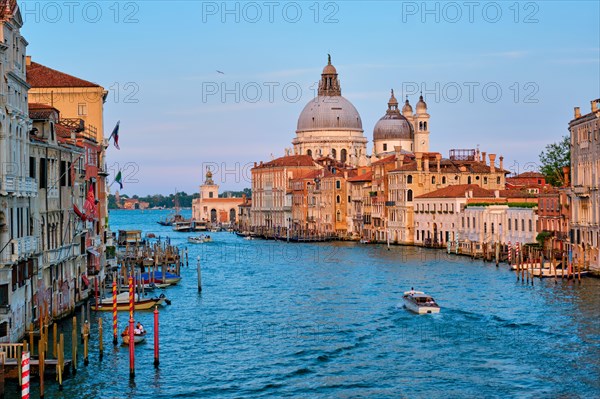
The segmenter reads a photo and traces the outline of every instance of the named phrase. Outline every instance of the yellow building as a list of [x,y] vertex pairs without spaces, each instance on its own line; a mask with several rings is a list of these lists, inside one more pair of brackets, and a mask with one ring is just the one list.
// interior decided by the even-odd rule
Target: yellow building
[[91,82],[48,67],[32,61],[30,56],[26,57],[26,72],[27,82],[31,87],[29,91],[29,102],[50,105],[60,112],[61,120],[66,122],[70,120],[76,123],[83,119],[85,129],[90,135],[95,136],[96,143],[102,143],[101,149],[97,154],[98,178],[93,177],[91,183],[96,187],[95,198],[99,201],[98,210],[98,227],[96,233],[103,238],[102,243],[96,247],[103,255],[105,248],[105,232],[108,227],[108,218],[106,180],[107,175],[105,163],[105,150],[107,144],[104,140],[103,106],[108,93],[102,86]]

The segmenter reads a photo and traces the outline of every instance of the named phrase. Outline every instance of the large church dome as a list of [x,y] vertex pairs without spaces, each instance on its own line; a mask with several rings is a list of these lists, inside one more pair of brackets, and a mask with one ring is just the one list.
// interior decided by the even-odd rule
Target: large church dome
[[341,94],[341,89],[338,77],[337,71],[331,63],[331,58],[328,56],[328,64],[324,67],[318,90],[318,96],[307,103],[299,117],[297,127],[297,132],[325,130],[349,130],[362,132],[362,122],[359,114],[355,107],[346,99]]
[[388,103],[388,109],[385,114],[376,124],[373,131],[373,137],[374,141],[387,139],[396,140],[413,140],[414,136],[414,132],[411,123],[398,111],[398,103],[392,91],[391,97]]
[[299,117],[297,127],[297,132],[315,130],[350,130],[363,131],[361,118],[357,110],[348,100],[341,96],[323,96],[319,95],[308,103],[304,108]]

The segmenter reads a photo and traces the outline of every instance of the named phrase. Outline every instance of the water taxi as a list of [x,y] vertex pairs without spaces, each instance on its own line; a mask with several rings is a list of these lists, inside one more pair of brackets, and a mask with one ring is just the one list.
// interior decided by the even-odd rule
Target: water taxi
[[188,242],[194,244],[200,244],[210,242],[212,242],[212,238],[211,237],[207,235],[208,236],[201,235],[203,236],[192,237],[188,237]]
[[412,290],[410,291],[404,292],[403,300],[404,304],[404,307],[413,312],[419,314],[425,314],[440,313],[440,307],[431,296],[427,295],[424,292]]
[[[166,299],[164,294],[162,294],[158,297],[148,298],[141,298],[135,293],[134,300],[134,311],[151,310],[156,306],[161,305]],[[117,295],[117,311],[129,311],[129,292],[124,292]],[[108,297],[101,300],[97,306],[93,305],[91,310],[98,311],[113,311],[113,297]]]

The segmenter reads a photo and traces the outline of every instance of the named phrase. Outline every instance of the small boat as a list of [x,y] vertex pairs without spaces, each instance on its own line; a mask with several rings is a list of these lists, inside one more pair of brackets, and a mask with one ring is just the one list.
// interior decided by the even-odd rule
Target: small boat
[[431,296],[425,294],[424,292],[411,290],[411,291],[404,292],[403,300],[404,302],[404,307],[413,312],[419,314],[425,314],[438,313],[440,312],[440,308],[435,301]]
[[362,244],[370,244],[371,242],[370,240],[366,239],[361,239],[360,242]]
[[254,240],[254,237],[253,237],[249,235],[247,236],[245,236],[244,239],[247,240]]
[[163,272],[155,272],[153,277],[151,273],[146,272],[141,274],[141,281],[145,284],[150,284],[152,279],[158,288],[164,288],[164,285],[176,285],[181,280],[181,276],[169,272],[165,272],[165,281],[163,281]]
[[199,236],[195,237],[188,237],[188,242],[191,243],[196,244],[200,244],[210,242],[212,242],[212,238],[209,236]]
[[[145,331],[142,333],[134,333],[134,345],[144,342],[146,338],[147,332]],[[122,336],[123,345],[129,345],[129,343],[130,335],[124,332],[120,335]]]
[[172,226],[173,231],[178,232],[192,232],[194,228],[191,221],[183,221],[179,222],[174,222]]
[[[166,298],[164,294],[162,294],[158,297],[148,298],[141,298],[135,293],[134,300],[134,311],[151,310],[165,302]],[[129,311],[129,292],[124,292],[117,295],[117,311]],[[113,297],[107,297],[100,301],[97,307],[93,305],[91,310],[98,311],[113,311]]]

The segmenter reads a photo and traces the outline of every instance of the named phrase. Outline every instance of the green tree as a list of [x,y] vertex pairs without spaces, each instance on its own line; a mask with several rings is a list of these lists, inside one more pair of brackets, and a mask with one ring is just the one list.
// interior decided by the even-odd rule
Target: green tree
[[557,187],[562,186],[565,184],[563,173],[563,167],[570,166],[570,140],[569,136],[565,136],[561,141],[547,145],[544,150],[540,153],[539,158],[541,165],[540,171],[545,177],[547,182],[552,185]]

